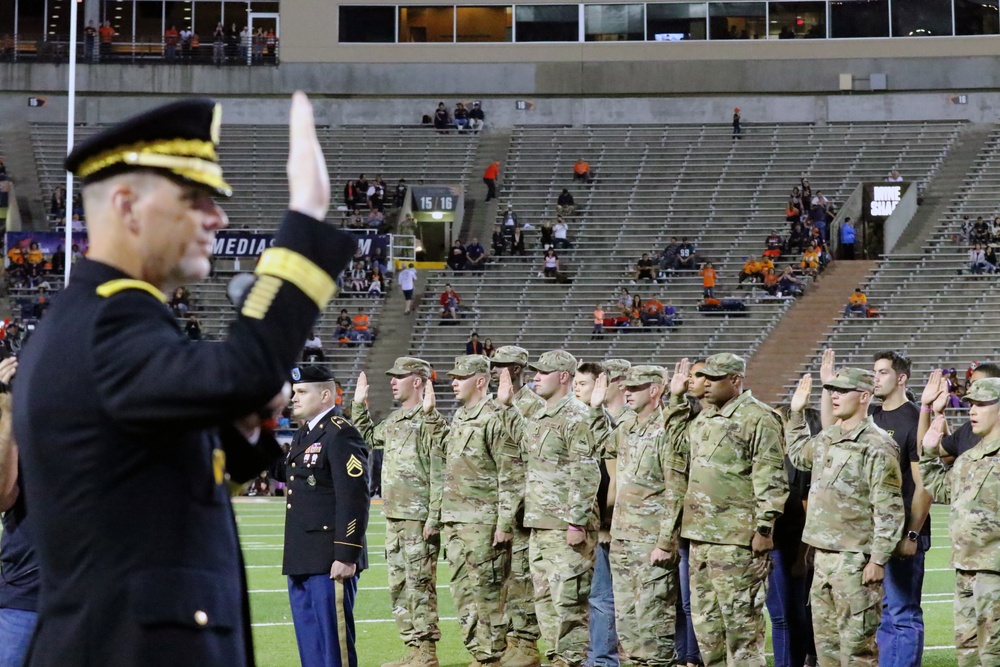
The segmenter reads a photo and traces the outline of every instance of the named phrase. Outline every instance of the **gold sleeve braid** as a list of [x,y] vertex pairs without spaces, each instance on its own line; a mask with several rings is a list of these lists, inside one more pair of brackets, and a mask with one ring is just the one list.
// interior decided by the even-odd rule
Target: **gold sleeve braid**
[[[317,304],[320,309],[324,309],[337,292],[337,288],[333,278],[305,256],[286,248],[274,247],[266,250],[262,255],[255,272],[260,277],[270,276],[293,284]],[[247,300],[248,304],[257,290],[256,284]],[[270,306],[270,298],[266,304]]]

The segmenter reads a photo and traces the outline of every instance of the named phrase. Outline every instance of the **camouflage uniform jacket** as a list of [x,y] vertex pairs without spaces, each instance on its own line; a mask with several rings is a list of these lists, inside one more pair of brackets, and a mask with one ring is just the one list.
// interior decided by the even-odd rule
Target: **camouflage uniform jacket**
[[674,455],[674,438],[686,436],[686,427],[675,420],[670,422],[670,431],[667,427],[666,410],[658,408],[645,420],[636,418],[633,425],[618,442],[617,459],[617,492],[611,530],[615,539],[655,544],[659,548],[670,551],[677,549],[675,541],[686,487],[686,461]]
[[603,457],[607,459],[615,459],[624,445],[624,440],[631,429],[635,426],[637,418],[635,413],[627,404],[613,414],[606,410],[607,425],[610,431],[604,448]]
[[530,417],[538,410],[544,407],[545,401],[526,385],[520,388],[516,393],[513,400],[513,404],[524,417]]
[[682,536],[688,539],[710,543],[749,546],[757,527],[772,527],[776,518],[781,515],[788,493],[788,483],[784,465],[783,435],[780,416],[767,405],[753,398],[750,391],[745,391],[720,409],[712,406],[702,410],[689,426],[690,456],[689,478],[684,507]]
[[505,532],[512,532],[516,513],[522,496],[523,470],[519,464],[520,455],[519,444],[513,439],[509,422],[512,418],[521,419],[516,407],[505,408],[488,395],[472,408],[462,406],[456,413],[445,441],[445,470],[441,512],[441,523],[468,523],[488,525],[494,524]]
[[920,467],[926,489],[938,503],[951,503],[949,531],[952,541],[952,565],[956,570],[1000,572],[1000,438],[978,444],[957,458],[949,470],[939,458],[921,460]]
[[352,406],[353,422],[369,445],[374,449],[384,448],[385,452],[382,471],[383,511],[387,519],[427,521],[430,516],[432,527],[439,527],[436,522],[440,512],[440,493],[433,494],[432,489],[441,489],[443,476],[443,442],[448,430],[447,421],[435,410],[430,416],[424,413],[420,404],[409,410],[399,408],[377,425],[373,422],[366,404],[354,402]]
[[599,459],[602,455],[598,444],[607,436],[606,418],[603,410],[593,410],[569,394],[551,407],[544,406],[526,421],[521,446],[526,467],[525,512],[524,526],[528,528],[565,529],[570,524],[595,530],[598,526],[597,495],[600,482]]
[[902,533],[905,515],[901,493],[901,475],[895,441],[869,417],[850,430],[845,432],[839,425],[830,426],[812,438],[802,412],[791,412],[785,431],[789,460],[798,469],[812,471],[812,481],[808,499],[806,522],[802,539],[805,543],[824,550],[870,554],[872,562],[883,565],[888,561]]

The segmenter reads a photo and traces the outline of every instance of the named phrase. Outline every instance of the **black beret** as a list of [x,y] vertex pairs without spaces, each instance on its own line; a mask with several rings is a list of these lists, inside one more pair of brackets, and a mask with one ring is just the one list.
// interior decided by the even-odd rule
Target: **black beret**
[[191,98],[164,105],[128,119],[85,140],[76,147],[65,160],[65,168],[88,184],[128,171],[138,169],[155,169],[174,179],[208,187],[225,198],[232,194],[232,189],[224,180],[216,149],[218,145],[221,120],[221,105],[208,98]]
[[305,366],[292,369],[292,384],[307,383],[322,383],[334,381],[334,376],[328,369],[318,366]]

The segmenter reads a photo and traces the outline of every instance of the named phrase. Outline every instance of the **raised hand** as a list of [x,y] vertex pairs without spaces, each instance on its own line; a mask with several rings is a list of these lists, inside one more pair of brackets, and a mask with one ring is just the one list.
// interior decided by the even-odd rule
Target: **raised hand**
[[687,391],[690,369],[691,365],[688,358],[682,358],[676,365],[669,384],[669,390],[672,395],[679,396],[683,396]]
[[921,404],[930,407],[937,399],[941,389],[940,384],[942,373],[941,369],[935,369],[931,374],[928,381],[923,390],[921,396]]
[[607,396],[608,381],[608,377],[606,373],[601,373],[595,381],[595,385],[590,400],[590,406],[595,409],[601,408],[603,405]]
[[812,388],[812,378],[810,374],[805,374],[800,380],[797,386],[790,403],[790,409],[795,412],[801,412],[808,406]]
[[317,220],[323,220],[327,213],[330,201],[330,189],[329,178],[325,161],[316,133],[312,104],[303,92],[297,90],[292,97],[289,129],[290,143],[287,171],[290,195],[289,209],[309,216]]
[[825,384],[834,379],[836,375],[835,360],[835,351],[830,348],[824,349],[820,371],[820,378],[822,383]]
[[369,388],[365,372],[362,371],[359,375],[358,378],[353,399],[355,403],[363,403],[367,401]]
[[513,385],[508,367],[501,370],[498,386],[497,401],[503,406],[508,407],[512,405],[514,396]]
[[428,380],[425,384],[423,396],[423,412],[428,415],[433,413],[436,407],[436,395],[432,382]]
[[922,445],[925,455],[935,457],[940,456],[941,452],[940,447],[944,434],[946,422],[946,417],[943,415],[937,415],[932,422],[922,441]]
[[939,387],[938,394],[932,405],[932,409],[934,413],[939,415],[943,414],[949,403],[949,383],[947,378],[942,374],[939,380]]

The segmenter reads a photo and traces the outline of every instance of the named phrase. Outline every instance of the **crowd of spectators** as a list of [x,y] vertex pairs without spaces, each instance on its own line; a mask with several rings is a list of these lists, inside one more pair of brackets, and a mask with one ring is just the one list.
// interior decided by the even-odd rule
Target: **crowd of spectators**
[[383,255],[381,248],[375,247],[368,256],[359,247],[350,265],[337,279],[339,289],[346,297],[364,297],[381,298],[385,294],[390,283],[392,270],[389,264]]
[[467,108],[464,102],[456,102],[453,112],[441,100],[432,115],[425,114],[422,119],[423,125],[432,125],[439,133],[446,133],[451,130],[479,132],[483,128],[485,121],[485,115],[481,108],[480,102],[474,101]]
[[983,216],[978,216],[974,222],[970,221],[969,216],[964,216],[957,240],[969,245],[967,266],[971,274],[989,274],[996,273],[999,265],[996,249],[1000,242],[1000,216],[995,216],[992,222],[985,220]]
[[593,313],[593,326],[591,338],[593,340],[608,332],[635,330],[639,328],[652,328],[673,327],[681,324],[679,313],[670,300],[664,302],[655,297],[644,300],[638,295],[632,295],[627,288],[623,287],[616,301],[609,307],[599,303],[595,307]]

